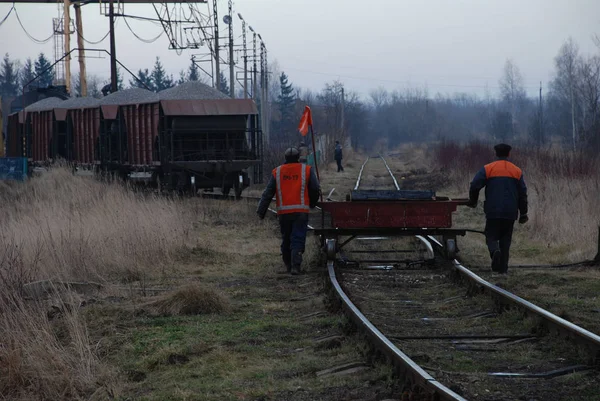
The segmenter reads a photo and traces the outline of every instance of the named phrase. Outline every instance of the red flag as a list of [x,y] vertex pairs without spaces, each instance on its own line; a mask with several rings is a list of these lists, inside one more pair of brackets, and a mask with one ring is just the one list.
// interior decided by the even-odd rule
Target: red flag
[[313,124],[311,110],[309,106],[305,106],[305,109],[302,116],[299,124],[298,129],[302,135],[302,136],[306,136],[308,132],[308,126],[312,126]]

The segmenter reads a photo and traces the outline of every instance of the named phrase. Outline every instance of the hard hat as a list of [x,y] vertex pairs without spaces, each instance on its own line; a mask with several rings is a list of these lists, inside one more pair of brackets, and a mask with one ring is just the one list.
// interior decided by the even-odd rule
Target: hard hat
[[299,150],[295,147],[289,147],[285,152],[285,156],[286,158],[298,156],[299,158]]
[[285,158],[286,162],[292,163],[294,162],[298,162],[300,156],[299,151],[298,149],[294,147],[289,147],[285,152]]

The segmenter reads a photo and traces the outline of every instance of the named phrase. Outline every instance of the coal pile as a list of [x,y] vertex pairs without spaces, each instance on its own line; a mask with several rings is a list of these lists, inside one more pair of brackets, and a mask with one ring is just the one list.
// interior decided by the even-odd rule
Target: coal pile
[[60,106],[64,101],[61,99],[55,97],[46,98],[41,100],[26,107],[25,111],[31,112],[51,110]]
[[76,109],[81,108],[92,108],[97,107],[100,103],[100,99],[95,98],[91,97],[75,97],[64,101],[60,104],[60,108]]
[[153,103],[158,102],[159,99],[158,94],[141,88],[133,88],[129,89],[118,91],[100,99],[99,105],[121,105],[134,104]]
[[158,92],[159,100],[203,100],[226,99],[230,99],[230,97],[215,89],[203,83],[195,81],[189,81],[174,87]]

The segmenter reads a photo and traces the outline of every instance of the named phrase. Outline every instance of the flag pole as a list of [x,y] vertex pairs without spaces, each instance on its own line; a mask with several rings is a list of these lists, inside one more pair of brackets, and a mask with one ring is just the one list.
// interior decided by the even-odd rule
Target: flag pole
[[[315,144],[314,132],[313,129],[312,124],[308,126],[310,126],[311,136],[313,151],[313,159],[315,163],[316,174],[320,184],[320,181],[321,183],[319,172],[317,158],[317,152]],[[323,197],[321,191],[320,196],[321,202],[323,202]]]

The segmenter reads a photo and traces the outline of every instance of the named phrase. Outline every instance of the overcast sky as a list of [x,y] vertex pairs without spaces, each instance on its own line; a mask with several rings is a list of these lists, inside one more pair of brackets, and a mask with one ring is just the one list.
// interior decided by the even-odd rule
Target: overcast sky
[[[236,0],[234,7],[262,37],[269,51],[269,61],[276,60],[294,85],[319,90],[324,83],[339,79],[349,88],[366,96],[370,90],[381,86],[390,90],[426,86],[432,95],[436,93],[472,92],[482,95],[486,86],[495,94],[505,60],[511,57],[522,72],[528,94],[535,95],[542,80],[545,87],[553,72],[553,59],[563,42],[570,36],[579,44],[583,53],[599,52],[591,40],[592,34],[600,34],[600,0],[411,0]],[[179,70],[188,68],[190,56],[200,52],[186,50],[180,55],[169,49],[165,34],[153,44],[143,43],[133,36],[123,21],[117,21],[117,57],[129,69],[152,68],[156,55],[160,57],[167,70],[177,78]],[[13,13],[0,28],[0,51],[22,60],[42,52],[53,58],[54,52],[52,40],[45,45],[36,44],[26,36]],[[45,4],[29,5],[17,4],[16,9],[26,30],[37,39],[45,39],[52,34],[52,17],[57,17],[57,6]],[[108,19],[100,15],[99,5],[90,4],[83,7],[84,35],[88,40],[97,41],[108,32]],[[131,28],[142,38],[151,39],[163,29],[153,22],[130,21]],[[87,72],[108,79],[110,68],[108,59],[89,58]],[[151,5],[125,5],[125,14],[156,16]],[[236,42],[241,44],[239,18],[234,18]],[[0,4],[0,21],[10,9],[11,4]],[[220,14],[224,15],[227,9],[227,0],[220,0]],[[110,48],[107,39],[95,47]],[[75,58],[72,62],[73,74],[79,69]],[[226,35],[226,26],[221,24],[222,36]]]

